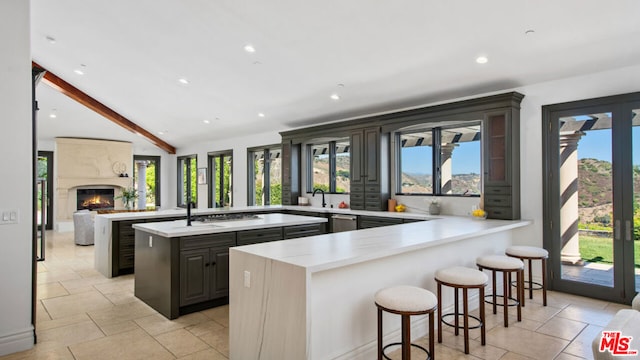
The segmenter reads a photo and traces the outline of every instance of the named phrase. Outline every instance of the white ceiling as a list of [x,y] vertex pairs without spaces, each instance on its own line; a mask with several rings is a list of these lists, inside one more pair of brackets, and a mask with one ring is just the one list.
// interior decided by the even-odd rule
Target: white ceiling
[[[493,0],[489,1],[381,0],[270,1],[258,0],[32,0],[32,52],[34,61],[168,143],[179,148],[191,143],[314,124],[360,115],[504,89],[640,63],[640,0]],[[127,140],[148,148],[153,145],[72,101],[41,83],[36,91],[40,107],[38,130],[41,140],[70,136]],[[480,55],[488,56],[488,63],[481,65],[474,61]],[[257,51],[249,54],[243,48],[251,43]],[[337,92],[342,98],[337,102],[328,97]],[[177,81],[183,77],[190,81],[186,86]],[[56,109],[57,118],[48,118],[52,109]],[[84,76],[73,73],[82,67]],[[53,45],[46,37],[55,38]]]

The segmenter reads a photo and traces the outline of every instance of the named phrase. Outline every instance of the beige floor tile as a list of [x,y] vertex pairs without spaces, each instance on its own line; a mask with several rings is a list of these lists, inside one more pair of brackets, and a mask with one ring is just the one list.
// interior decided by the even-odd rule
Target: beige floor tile
[[[554,360],[579,360],[588,359],[586,358],[580,357],[569,354],[562,352],[564,353],[559,354]],[[590,357],[589,359],[591,359]]]
[[128,332],[122,333],[83,343],[70,346],[70,349],[76,360],[101,360],[124,359],[152,359],[157,360],[170,359],[174,359],[173,355],[154,339],[141,329]]
[[95,288],[99,291],[104,294],[114,293],[118,292],[129,291],[129,286],[128,282],[120,281],[112,281],[110,282],[102,283],[94,285],[94,289]]
[[524,307],[522,313],[523,319],[533,320],[539,322],[543,323],[555,316],[564,309],[552,306],[542,306],[541,304],[533,303]]
[[107,283],[111,280],[105,277],[100,274],[99,276],[95,276],[84,278],[74,279],[70,280],[60,281],[63,286],[68,290],[89,286],[93,286],[101,284]]
[[80,279],[81,276],[74,272],[70,270],[66,270],[62,272],[54,271],[50,271],[39,273],[37,275],[37,284],[41,284],[57,282],[76,279]]
[[177,319],[169,320],[160,314],[156,313],[155,314],[135,320],[138,325],[153,336],[163,333],[184,328],[193,325],[205,322],[209,320],[207,317],[199,313],[195,313],[182,316]]
[[128,290],[117,292],[111,293],[107,293],[103,295],[110,300],[114,305],[119,305],[127,303],[140,301],[139,299],[135,297],[134,293]]
[[81,323],[86,322],[91,320],[86,313],[80,313],[82,314],[77,314],[57,319],[37,322],[36,327],[37,333],[41,332],[40,331],[52,329],[69,325]]
[[2,360],[39,360],[43,359],[50,360],[74,360],[73,356],[67,347],[48,348],[41,346],[37,344],[32,349],[25,351],[1,357]]
[[209,348],[209,349],[201,351],[179,358],[181,360],[224,360],[229,359],[218,351]]
[[60,296],[69,295],[69,292],[58,282],[53,282],[49,283],[45,283],[37,285],[37,299],[45,299],[52,298]]
[[487,333],[487,343],[500,348],[523,355],[540,359],[552,359],[560,353],[570,341],[559,339],[546,335],[515,327],[504,328],[496,327]]
[[592,307],[579,304],[575,305],[572,304],[561,311],[558,315],[559,317],[599,326],[606,326],[608,323],[614,316],[617,310],[613,309],[612,310],[598,309]]
[[37,301],[36,306],[36,324],[37,324],[42,321],[46,321],[51,320],[51,318],[48,313],[45,307],[43,306],[42,301]]
[[119,323],[130,320],[134,320],[144,318],[148,316],[157,314],[157,312],[147,305],[140,301],[111,306],[107,308],[88,312],[89,316],[100,326],[104,326]]
[[588,325],[563,351],[564,353],[584,358],[589,359],[593,358],[592,350],[591,346],[592,340],[602,332],[603,328],[598,326],[592,325]]
[[135,322],[131,320],[121,322],[117,323],[111,323],[103,325],[99,325],[100,329],[105,333],[105,335],[109,336],[130,331],[137,330],[141,329]]
[[40,331],[38,331],[38,342],[55,344],[55,347],[64,346],[68,346],[104,337],[104,333],[91,321],[82,322]]
[[502,360],[540,360],[535,358],[525,356],[523,355],[512,352],[507,352],[504,356],[499,359]]
[[211,331],[220,330],[224,328],[221,324],[213,320],[209,320],[198,324],[189,326],[184,329],[190,331],[193,335],[199,336]]
[[201,313],[214,320],[224,326],[229,328],[229,305],[217,307],[202,311]]
[[537,332],[548,335],[567,340],[572,340],[588,325],[578,321],[557,317],[551,319],[538,329],[537,328]]
[[42,300],[43,304],[52,318],[55,319],[83,313],[95,310],[109,308],[114,306],[111,302],[100,293],[96,291],[89,292]]
[[[487,335],[487,344],[483,346],[480,341],[480,337],[477,339],[469,339],[469,354],[481,359],[491,360],[492,359],[500,359],[507,351],[489,344]],[[457,337],[453,334],[445,335],[443,332],[443,340],[442,344],[458,351],[462,354],[464,354],[464,337],[462,331]],[[436,342],[437,344],[437,337]]]
[[155,337],[157,341],[161,343],[166,348],[177,357],[185,356],[203,350],[209,349],[209,345],[204,342],[196,336],[184,329],[177,330],[161,334]]
[[199,336],[201,340],[202,340],[208,344],[213,348],[227,357],[229,357],[229,335],[228,328],[223,328],[223,329],[211,331],[208,332]]

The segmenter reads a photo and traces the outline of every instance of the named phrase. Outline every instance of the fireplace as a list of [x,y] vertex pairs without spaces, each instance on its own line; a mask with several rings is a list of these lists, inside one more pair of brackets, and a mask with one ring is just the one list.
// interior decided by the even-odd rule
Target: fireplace
[[82,210],[86,209],[90,210],[107,209],[114,209],[114,189],[77,189],[77,210]]

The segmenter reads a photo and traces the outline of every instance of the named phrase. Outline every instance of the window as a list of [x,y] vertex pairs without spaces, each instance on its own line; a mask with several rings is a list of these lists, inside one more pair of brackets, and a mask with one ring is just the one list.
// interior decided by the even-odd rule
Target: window
[[398,182],[397,190],[399,194],[457,195],[469,196],[481,194],[481,126],[479,120],[450,127],[436,127],[417,132],[397,133],[398,155]]
[[187,156],[178,157],[177,174],[178,172],[177,183],[177,205],[181,207],[186,207],[188,202],[190,201],[197,204],[197,155],[189,155]]
[[257,149],[249,149],[248,154],[249,159],[248,164],[248,175],[249,181],[248,192],[248,205],[278,205],[282,204],[281,162],[281,148],[279,147],[273,147]]
[[232,150],[222,152],[210,153],[208,157],[208,165],[211,181],[208,181],[209,185],[209,207],[221,207],[232,206]]
[[[160,156],[150,156],[134,155],[134,169],[133,174],[134,188],[138,191],[140,191],[141,183],[144,184],[146,204],[146,208],[156,209],[161,206],[160,197]],[[141,180],[140,176],[144,177]]]
[[308,185],[307,192],[311,192],[315,189],[321,189],[328,193],[349,193],[350,189],[350,147],[349,138],[336,141],[330,141],[326,143],[314,144],[308,145],[308,152],[309,156],[308,167]]

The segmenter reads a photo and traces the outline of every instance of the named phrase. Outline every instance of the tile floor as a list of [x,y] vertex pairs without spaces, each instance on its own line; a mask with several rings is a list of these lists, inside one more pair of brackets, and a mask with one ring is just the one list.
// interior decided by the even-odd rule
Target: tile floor
[[[228,306],[185,315],[171,322],[140,301],[133,294],[134,275],[108,279],[93,269],[93,246],[74,246],[72,233],[60,233],[48,232],[45,262],[38,263],[37,345],[31,350],[2,357],[1,360],[29,359],[227,359],[229,355],[228,344]],[[454,337],[451,328],[446,327],[442,344],[436,344],[436,356],[440,359],[495,359],[508,360],[531,359],[591,359],[591,341],[618,310],[627,306],[550,291],[547,308],[542,306],[540,295],[536,294],[523,310],[523,322],[516,322],[514,315],[508,329],[502,326],[502,315],[492,315],[487,307],[487,346],[480,346],[478,330],[471,331],[471,355],[464,355],[462,336]],[[426,347],[426,339],[417,340]]]

